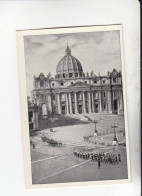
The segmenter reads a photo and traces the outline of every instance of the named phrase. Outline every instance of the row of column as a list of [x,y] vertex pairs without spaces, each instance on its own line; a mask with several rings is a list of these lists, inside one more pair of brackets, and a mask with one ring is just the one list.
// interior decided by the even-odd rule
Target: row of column
[[[106,111],[110,113],[112,113],[113,109],[113,98],[114,100],[113,93],[111,96],[111,92],[112,91],[108,90],[106,96],[106,98],[103,98],[102,95],[101,91],[98,91],[98,99],[95,100],[97,100],[98,108],[98,112],[104,112],[104,107],[102,104],[106,103]],[[73,108],[72,97],[71,93],[65,93],[65,98],[66,114],[73,114]],[[87,92],[88,98],[88,111],[89,113],[93,112],[94,114],[95,110],[94,96],[93,92]],[[118,113],[123,112],[123,98],[122,91],[120,90],[118,90],[118,99],[117,103],[118,107]],[[53,107],[53,103],[52,96],[53,95],[49,94],[47,96],[48,109],[50,113],[52,113]],[[57,106],[58,114],[60,114],[62,113],[61,102],[60,94],[59,92],[56,96]],[[78,112],[78,103],[77,92],[75,92],[74,95],[74,104],[75,114],[79,113]],[[83,109],[82,113],[86,113],[86,103],[85,92],[82,92],[82,104],[83,102],[82,109]],[[103,102],[101,101],[104,100]]]
[[[66,114],[73,114],[72,99],[71,93],[67,93],[65,94],[66,108]],[[94,97],[93,93],[89,92],[87,92],[88,96],[88,112],[90,113],[95,111],[94,101]],[[57,102],[58,110],[58,114],[61,114],[62,113],[61,104],[60,94],[57,94]],[[75,91],[74,96],[75,112],[75,114],[78,114],[78,101],[77,94]],[[83,113],[86,113],[86,105],[85,92],[82,92],[83,109]],[[101,100],[99,101],[100,103],[100,111],[102,111],[101,106]]]

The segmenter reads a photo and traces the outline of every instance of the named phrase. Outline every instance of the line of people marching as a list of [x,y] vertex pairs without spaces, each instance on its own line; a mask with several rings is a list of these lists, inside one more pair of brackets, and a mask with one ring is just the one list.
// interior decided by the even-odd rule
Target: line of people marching
[[91,159],[91,161],[95,161],[98,162],[98,168],[102,167],[101,166],[101,163],[112,164],[117,164],[121,162],[121,157],[120,153],[118,154],[107,153],[99,152],[90,152],[92,153],[86,152],[87,153],[75,151],[74,150],[73,155],[76,157],[86,159]]

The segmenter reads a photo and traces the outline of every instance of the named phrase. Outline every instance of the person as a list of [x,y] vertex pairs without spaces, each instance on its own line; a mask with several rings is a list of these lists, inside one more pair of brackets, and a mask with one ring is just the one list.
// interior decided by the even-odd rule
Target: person
[[122,155],[118,154],[118,159],[120,163],[121,161],[121,156]]
[[117,164],[118,162],[118,158],[116,154],[116,160],[115,158],[116,162]]
[[94,161],[94,157],[92,152],[91,155],[91,160]]
[[98,167],[100,170],[101,165],[100,158],[98,158]]

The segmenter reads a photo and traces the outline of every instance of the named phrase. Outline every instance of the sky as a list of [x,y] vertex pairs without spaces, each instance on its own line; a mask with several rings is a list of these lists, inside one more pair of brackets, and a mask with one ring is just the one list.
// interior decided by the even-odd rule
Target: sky
[[80,33],[58,34],[36,35],[29,35],[24,37],[25,64],[26,68],[27,93],[30,97],[33,87],[33,80],[34,74],[37,78],[41,72],[46,76],[50,72],[53,78],[56,73],[56,69],[57,65],[60,60],[65,54],[65,50],[68,44],[71,51],[72,56],[76,57],[80,62],[82,66],[84,73],[89,73],[93,70],[97,76],[100,71],[100,75],[106,75],[108,71],[112,71],[114,68],[121,72],[120,44],[119,39],[119,31],[107,31],[103,32],[86,32]]

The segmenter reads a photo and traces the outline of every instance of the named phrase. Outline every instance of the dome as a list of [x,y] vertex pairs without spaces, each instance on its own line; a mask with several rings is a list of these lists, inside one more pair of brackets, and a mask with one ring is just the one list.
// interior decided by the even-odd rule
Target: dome
[[61,59],[57,65],[56,72],[59,76],[60,75],[66,74],[64,75],[69,76],[70,74],[74,75],[78,74],[76,75],[81,75],[83,72],[83,70],[80,62],[75,57],[71,55],[71,49],[70,51],[68,44],[67,47],[65,51],[65,56]]

